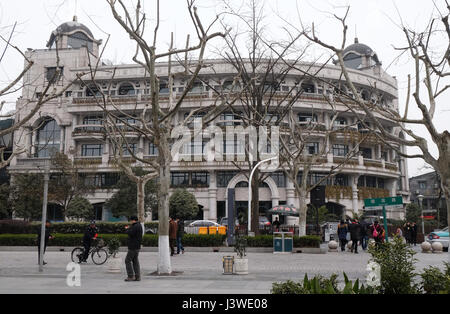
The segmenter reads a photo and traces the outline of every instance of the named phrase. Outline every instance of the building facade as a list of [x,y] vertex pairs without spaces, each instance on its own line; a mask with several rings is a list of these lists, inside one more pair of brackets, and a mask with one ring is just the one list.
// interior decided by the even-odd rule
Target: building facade
[[446,202],[445,197],[440,187],[440,178],[438,174],[434,171],[428,173],[413,177],[412,176],[409,180],[411,194],[410,199],[411,203],[414,203],[420,206],[419,196],[422,195],[423,197],[422,204],[423,208],[424,216],[435,216],[435,217],[441,213],[445,214],[446,210]]
[[[137,64],[121,65],[106,64],[100,61],[94,81],[89,79],[89,75],[71,85],[61,97],[46,103],[29,123],[25,126],[28,136],[21,138],[21,144],[27,147],[27,151],[14,159],[10,166],[11,175],[36,171],[36,166],[48,160],[54,151],[64,152],[97,187],[96,193],[87,197],[96,207],[98,218],[105,220],[114,220],[108,208],[103,205],[112,195],[120,173],[114,165],[112,146],[105,136],[103,122],[103,111],[96,98],[100,91],[124,111],[133,114],[140,113],[150,98],[150,88],[145,69]],[[310,182],[315,183],[357,145],[358,154],[346,163],[339,175],[324,181],[327,207],[339,216],[362,212],[364,198],[401,195],[407,203],[409,199],[409,187],[407,171],[407,162],[392,149],[377,141],[367,141],[357,144],[348,140],[348,135],[358,137],[368,132],[344,104],[339,104],[332,110],[326,100],[332,98],[336,91],[331,86],[340,82],[342,78],[340,67],[333,65],[316,65],[305,63],[304,67],[313,73],[317,72],[321,80],[305,79],[301,72],[292,71],[278,87],[275,93],[281,95],[294,88],[302,89],[302,93],[293,107],[298,123],[313,123],[318,125],[316,139],[308,144],[309,154],[317,153],[324,144],[327,148],[322,162],[311,169]],[[53,79],[56,88],[62,89],[81,72],[89,73],[91,65],[97,64],[101,40],[96,40],[88,28],[75,20],[63,24],[52,33],[46,49],[28,50],[27,57],[35,63],[24,80],[23,94],[17,105],[16,120],[31,110],[31,105],[23,107],[27,100],[36,100],[43,96],[43,87]],[[203,218],[215,221],[226,216],[227,192],[233,188],[235,192],[236,208],[247,208],[248,192],[246,177],[232,161],[205,162],[201,157],[188,161],[172,161],[171,185],[173,189],[183,187],[194,193],[202,209]],[[356,41],[346,49],[344,58],[350,73],[363,98],[378,97],[380,105],[398,110],[397,80],[384,72],[376,54],[371,48]],[[211,86],[226,86],[236,75],[235,69],[224,60],[207,60],[208,65],[200,73],[202,80],[195,84],[187,96],[178,115],[179,122],[195,109],[212,105],[217,97]],[[279,204],[300,205],[293,184],[281,171],[272,171],[259,188],[260,212]],[[138,133],[128,132],[127,135],[131,148],[139,158],[154,158],[158,153],[155,146]],[[160,99],[162,106],[168,102],[167,63],[157,63],[156,71],[161,80]],[[232,113],[224,112],[211,123],[221,126],[238,125],[242,122]],[[183,92],[187,82],[181,77],[175,77],[173,89],[174,97]],[[181,154],[195,154],[198,143],[202,155],[204,144],[195,142],[182,148]],[[332,142],[326,142],[320,132],[321,128],[338,130]],[[391,122],[380,117],[380,121],[396,136],[403,136]],[[404,217],[404,209],[388,212],[388,218],[400,219]],[[61,75],[55,77],[56,67],[60,68]],[[340,119],[331,119],[337,110]],[[141,162],[130,160],[137,166],[143,166]],[[392,141],[391,145],[404,149]],[[232,154],[240,154],[238,147]],[[228,145],[232,143],[223,145],[226,154]],[[237,111],[241,105],[237,102],[235,106]],[[127,122],[134,123],[128,116]],[[244,161],[240,166],[245,167]]]

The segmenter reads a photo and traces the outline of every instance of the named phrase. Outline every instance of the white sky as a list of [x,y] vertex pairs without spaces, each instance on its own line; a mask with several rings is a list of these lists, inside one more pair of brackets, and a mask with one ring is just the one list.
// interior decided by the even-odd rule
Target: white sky
[[[266,0],[265,5],[265,28],[268,34],[277,38],[282,32],[280,27],[284,24],[281,17],[300,28],[299,14],[305,26],[313,22],[322,40],[339,46],[342,38],[342,30],[332,13],[342,16],[347,5],[351,7],[347,22],[348,27],[347,44],[353,43],[355,30],[360,43],[366,44],[374,50],[383,64],[383,68],[391,75],[397,77],[398,83],[400,109],[404,107],[408,73],[413,74],[413,64],[405,57],[396,59],[399,54],[393,47],[405,47],[405,37],[398,25],[400,24],[399,11],[404,24],[414,29],[423,30],[432,14],[437,15],[434,1],[445,14],[445,2],[441,0],[328,0]],[[108,32],[111,36],[103,57],[117,63],[132,63],[131,57],[135,48],[129,38],[113,18],[106,0],[0,0],[0,34],[4,37],[8,37],[14,23],[18,23],[12,42],[24,51],[28,48],[44,49],[52,31],[63,22],[71,21],[74,15],[78,15],[78,21],[90,28],[96,38],[106,42]],[[170,32],[174,32],[178,47],[184,46],[186,36],[189,32],[192,38],[194,34],[185,7],[186,0],[161,0],[160,47],[166,49]],[[10,81],[23,69],[23,58],[9,48],[0,66],[0,86]],[[198,11],[205,24],[212,21],[218,13],[223,11],[225,6],[221,0],[197,0]],[[450,91],[439,98],[435,123],[439,131],[449,129],[450,113]],[[423,168],[424,162],[420,159],[409,159],[409,177],[432,170]],[[148,13],[148,36],[152,34],[152,13],[156,0],[143,0],[144,8]],[[239,7],[244,0],[227,0],[234,6]],[[419,135],[426,136],[427,132],[420,128],[413,128]],[[8,98],[9,109],[13,108],[14,98]],[[431,152],[438,152],[431,141],[429,142]],[[4,42],[0,41],[0,53],[4,52]],[[233,31],[239,31],[239,25],[233,24]],[[415,149],[409,148],[408,153],[418,153]],[[411,111],[411,117],[417,116],[418,112]],[[220,44],[216,41],[211,43],[217,48]],[[126,0],[125,3],[135,3],[135,0]],[[223,15],[224,20],[231,17]],[[209,57],[218,57],[212,53]]]

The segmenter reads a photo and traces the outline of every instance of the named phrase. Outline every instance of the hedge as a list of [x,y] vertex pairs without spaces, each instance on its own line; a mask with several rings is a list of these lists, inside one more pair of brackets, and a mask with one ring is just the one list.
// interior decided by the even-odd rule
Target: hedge
[[[41,224],[40,222],[36,222],[30,223],[17,220],[0,220],[0,234],[37,234]],[[88,226],[90,222],[62,222],[58,223],[52,223],[50,229],[52,233],[69,234],[83,234]],[[125,226],[130,224],[128,222],[97,222],[96,225],[100,233],[105,234],[118,234],[125,233]],[[149,222],[145,224],[145,228],[151,228],[157,231],[158,227],[158,222]]]
[[[202,235],[186,234],[183,238],[183,246],[208,247],[222,246],[225,238],[225,236],[219,235]],[[0,246],[37,246],[37,234],[0,234]],[[48,246],[80,246],[82,243],[83,234],[64,234],[52,233],[54,239],[48,242]],[[122,246],[127,246],[128,238],[127,234],[99,234],[99,238],[102,238],[105,242],[114,237],[118,238]],[[143,238],[143,247],[158,247],[158,235],[153,235],[146,234]]]
[[[183,245],[187,247],[220,247],[224,245],[225,235],[209,235],[185,234],[183,237]],[[0,246],[36,246],[37,234],[0,234]],[[56,238],[49,241],[49,246],[77,246],[81,245],[83,234],[67,234],[51,233]],[[247,237],[248,247],[273,247],[273,237],[270,235],[260,235],[253,237]],[[301,237],[294,237],[294,247],[311,247],[316,248],[320,247],[320,238],[316,236],[305,236]],[[158,235],[146,234],[143,238],[143,247],[158,247]],[[107,241],[113,237],[117,237],[123,246],[127,246],[128,236],[125,234],[99,234],[99,237]]]

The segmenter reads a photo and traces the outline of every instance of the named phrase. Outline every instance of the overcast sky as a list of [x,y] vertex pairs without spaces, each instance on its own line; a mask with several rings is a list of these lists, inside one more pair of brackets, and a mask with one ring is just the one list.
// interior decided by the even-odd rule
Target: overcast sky
[[[434,2],[445,12],[445,4],[443,0],[328,0],[267,0],[265,4],[265,29],[269,35],[276,36],[282,33],[281,26],[286,24],[285,20],[300,28],[300,18],[304,25],[310,25],[313,21],[322,40],[339,46],[342,39],[342,29],[332,14],[343,15],[348,5],[351,7],[347,21],[348,27],[347,43],[352,44],[356,34],[360,42],[366,44],[375,51],[389,74],[396,77],[398,81],[400,109],[404,107],[408,73],[413,74],[413,64],[405,57],[396,58],[400,55],[393,47],[405,47],[404,35],[399,27],[401,14],[402,23],[414,29],[423,30],[432,15],[438,14]],[[18,23],[12,42],[24,51],[28,48],[44,49],[52,31],[63,22],[71,21],[74,15],[93,32],[94,36],[105,43],[109,33],[110,38],[103,57],[117,64],[124,63],[132,63],[131,57],[135,50],[129,38],[115,21],[105,0],[0,0],[0,35],[8,37],[14,23]],[[183,45],[187,34],[193,32],[185,7],[186,0],[161,0],[160,47],[167,48],[170,31],[174,33],[176,42],[179,47]],[[15,77],[23,68],[23,58],[9,48],[0,66],[0,87]],[[212,21],[217,14],[225,10],[225,6],[221,0],[197,0],[197,7],[205,25]],[[450,127],[450,95],[448,93],[439,99],[435,122],[439,132]],[[423,168],[424,162],[419,159],[408,159],[409,177],[431,171]],[[151,34],[152,13],[155,1],[143,0],[144,8],[148,13],[149,22],[147,34]],[[234,8],[238,8],[244,0],[228,0]],[[425,136],[427,132],[423,129],[413,128],[421,135]],[[14,99],[8,98],[9,109],[13,109]],[[231,23],[235,31],[239,31],[239,24]],[[429,142],[431,151],[436,153],[436,148]],[[4,43],[0,41],[0,51],[3,52]],[[224,21],[231,21],[229,16],[223,16]],[[409,153],[418,153],[413,149],[408,149]],[[213,47],[218,47],[219,43],[212,42]],[[126,3],[136,3],[132,0],[127,0]],[[419,113],[412,111],[412,117]],[[210,57],[218,57],[211,52]]]

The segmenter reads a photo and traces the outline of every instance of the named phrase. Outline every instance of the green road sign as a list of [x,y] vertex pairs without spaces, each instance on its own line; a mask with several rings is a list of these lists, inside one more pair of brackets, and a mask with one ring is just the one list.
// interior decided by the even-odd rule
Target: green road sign
[[384,206],[390,208],[388,209],[397,208],[403,208],[403,201],[401,196],[397,196],[393,197],[376,198],[368,199],[364,199],[364,205],[366,210],[382,210]]

